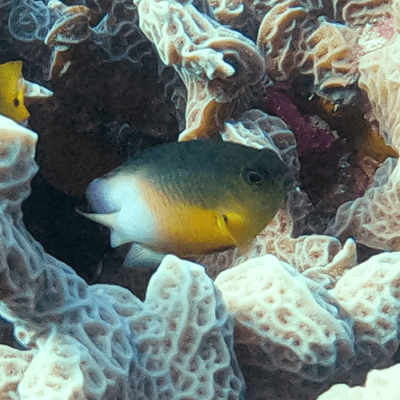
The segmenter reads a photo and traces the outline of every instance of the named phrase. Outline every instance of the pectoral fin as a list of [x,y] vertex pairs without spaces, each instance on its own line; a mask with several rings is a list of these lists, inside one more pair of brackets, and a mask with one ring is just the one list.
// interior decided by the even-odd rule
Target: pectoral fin
[[133,243],[129,251],[126,256],[125,260],[123,264],[126,267],[135,267],[139,266],[146,267],[151,267],[158,266],[161,262],[165,255],[166,254],[159,253],[144,246],[138,243]]

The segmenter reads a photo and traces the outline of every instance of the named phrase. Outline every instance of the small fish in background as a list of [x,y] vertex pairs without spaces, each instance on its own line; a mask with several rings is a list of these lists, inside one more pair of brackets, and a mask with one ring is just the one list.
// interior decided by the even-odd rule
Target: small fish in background
[[25,106],[26,103],[29,106],[33,103],[52,96],[54,93],[50,90],[36,83],[30,82],[24,79],[22,75],[22,61],[10,61],[0,65],[0,114],[13,120],[21,125],[27,125],[30,114]]
[[183,257],[193,257],[237,246],[241,252],[246,250],[255,237],[271,220],[278,210],[290,184],[287,168],[277,154],[269,149],[255,149],[238,144],[211,140],[182,141],[157,147],[145,152],[102,177],[93,181],[86,190],[87,210],[77,209],[78,213],[111,229],[111,246],[116,247],[126,243],[135,242],[133,248],[139,263],[146,259],[153,263],[162,259],[162,255],[170,253]]
[[11,61],[0,65],[0,114],[9,118],[20,124],[26,124],[30,115],[24,104],[24,95],[25,87],[24,80],[22,76],[22,61]]

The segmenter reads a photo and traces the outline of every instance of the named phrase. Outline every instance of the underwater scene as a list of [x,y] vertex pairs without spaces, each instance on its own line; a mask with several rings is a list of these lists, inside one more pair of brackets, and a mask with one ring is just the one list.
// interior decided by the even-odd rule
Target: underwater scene
[[400,0],[0,0],[0,400],[400,400],[400,165]]

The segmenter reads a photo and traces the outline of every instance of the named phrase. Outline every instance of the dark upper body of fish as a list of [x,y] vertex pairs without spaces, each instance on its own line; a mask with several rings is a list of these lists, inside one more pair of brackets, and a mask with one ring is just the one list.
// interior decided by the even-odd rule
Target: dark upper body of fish
[[111,228],[111,243],[113,247],[129,242],[137,242],[158,253],[173,253],[181,257],[205,254],[235,246],[242,250],[246,248],[260,231],[267,225],[277,212],[288,188],[287,169],[276,153],[268,149],[255,149],[238,144],[211,140],[192,141],[171,143],[149,150],[101,178],[95,180],[89,185],[86,195],[92,213],[80,213],[93,220]]

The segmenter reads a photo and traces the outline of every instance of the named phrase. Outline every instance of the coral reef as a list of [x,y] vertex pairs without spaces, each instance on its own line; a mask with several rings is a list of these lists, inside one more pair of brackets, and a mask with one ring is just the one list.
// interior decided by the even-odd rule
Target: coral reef
[[313,384],[329,381],[333,376],[342,374],[350,369],[350,360],[353,356],[353,340],[350,320],[343,320],[339,317],[337,306],[330,304],[328,296],[323,286],[303,276],[293,267],[278,260],[275,256],[267,255],[252,259],[233,268],[220,273],[215,282],[221,291],[230,311],[234,313],[237,322],[235,329],[235,348],[239,358],[241,369],[245,376],[248,387],[248,398],[263,398],[262,393],[269,387],[273,387],[273,382],[279,381],[284,375],[287,383],[279,390],[292,398],[304,398],[313,394]]
[[0,116],[2,154],[1,219],[2,235],[1,242],[1,314],[13,323],[16,337],[20,343],[35,350],[29,357],[15,352],[15,364],[30,363],[21,366],[21,379],[10,373],[7,383],[3,382],[9,392],[13,388],[21,399],[28,393],[31,398],[86,398],[95,399],[116,397],[126,399],[131,397],[152,399],[186,397],[210,399],[240,399],[244,388],[243,379],[237,365],[232,342],[233,321],[212,282],[201,266],[182,261],[173,256],[167,256],[151,279],[147,291],[147,300],[143,303],[126,289],[117,286],[103,285],[89,286],[67,266],[48,255],[26,230],[21,220],[20,202],[29,194],[29,181],[37,170],[33,159],[36,134]]
[[[140,0],[56,1],[0,1],[0,41],[0,63],[22,59],[26,91],[36,89],[26,82],[33,81],[54,91],[52,99],[35,97],[26,105],[31,115],[27,129],[0,115],[0,382],[1,399],[171,399],[276,400],[364,398],[400,390],[395,377],[399,360],[400,265],[398,153],[400,149],[398,110],[399,95],[400,1],[320,1],[299,0],[271,1],[212,0],[208,1]],[[235,249],[204,256],[194,262],[167,255],[156,270],[130,269],[124,260],[129,248],[110,250],[106,238],[107,232],[73,213],[88,183],[143,149],[171,141],[213,137],[258,148],[269,148],[278,154],[290,171],[292,185],[279,212],[242,255]],[[79,274],[62,261],[69,261]],[[365,383],[365,388],[350,388]]]
[[[398,193],[399,178],[397,176],[398,167],[395,159],[391,158],[384,163],[377,172],[373,183],[362,197],[344,205],[339,208],[334,222],[327,231],[331,234],[340,237],[352,235],[358,242],[371,247],[386,250],[399,250],[400,243],[398,233],[398,206],[399,202]],[[399,149],[397,112],[399,87],[398,64],[397,57],[400,42],[398,36],[385,46],[372,51],[360,58],[359,65],[360,75],[359,86],[366,91],[372,107],[372,115],[379,123],[380,130],[384,136],[386,141],[395,148]]]
[[[241,368],[245,376],[249,398],[262,399],[264,391],[273,390],[275,398],[302,398],[311,397],[318,391],[338,380],[357,384],[372,366],[389,366],[399,346],[398,330],[400,261],[399,253],[377,255],[355,267],[354,244],[348,243],[347,248],[337,255],[332,263],[324,268],[312,267],[305,274],[301,274],[294,268],[271,255],[251,259],[219,274],[215,282],[220,289],[230,311],[234,313],[236,319],[235,336],[235,347]],[[286,380],[285,388],[277,387],[274,382]],[[328,291],[324,286],[331,287]]]

